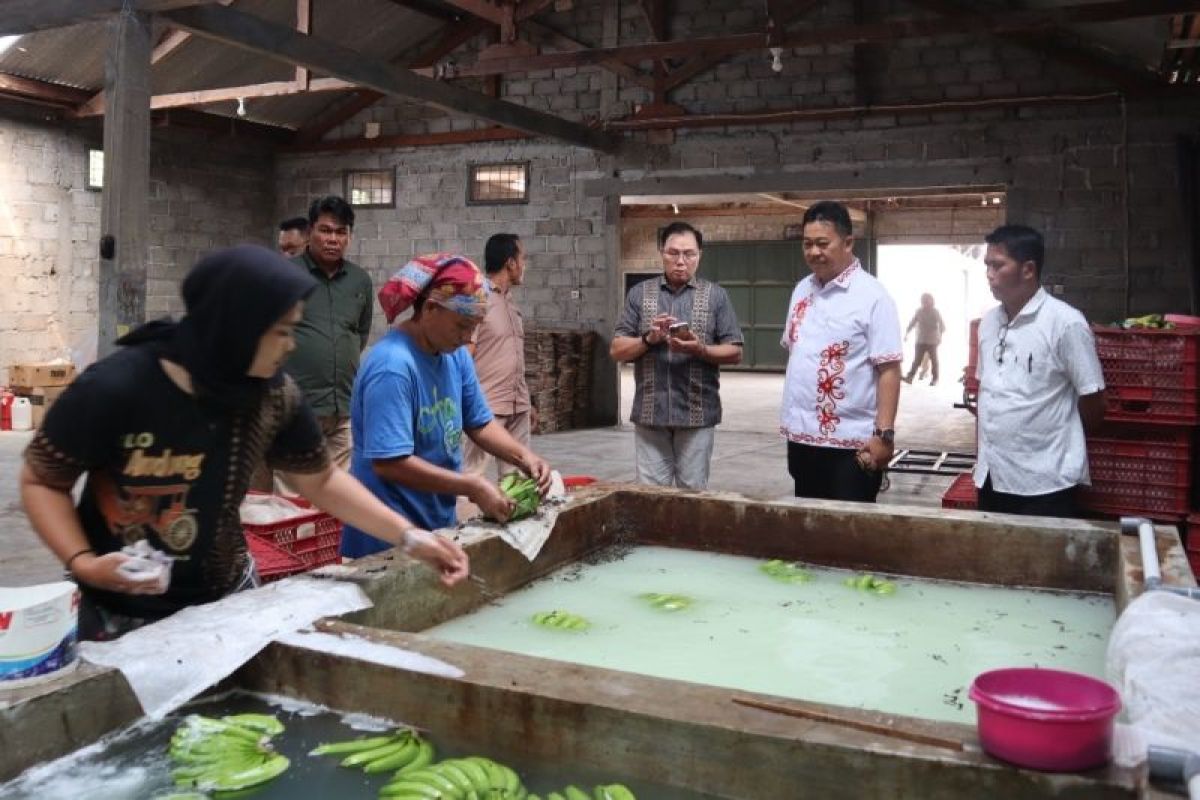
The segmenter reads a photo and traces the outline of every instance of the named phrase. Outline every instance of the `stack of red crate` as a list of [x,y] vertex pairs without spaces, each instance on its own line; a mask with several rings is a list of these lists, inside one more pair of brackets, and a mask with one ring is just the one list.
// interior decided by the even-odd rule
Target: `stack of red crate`
[[[1200,422],[1200,330],[1132,330],[1095,326],[1093,330],[1106,384],[1105,428],[1088,438],[1091,486],[1080,494],[1083,509],[1107,515],[1134,515],[1178,526],[1182,533],[1192,507],[1192,462],[1196,429]],[[1191,544],[1200,549],[1200,542],[1193,540]]]

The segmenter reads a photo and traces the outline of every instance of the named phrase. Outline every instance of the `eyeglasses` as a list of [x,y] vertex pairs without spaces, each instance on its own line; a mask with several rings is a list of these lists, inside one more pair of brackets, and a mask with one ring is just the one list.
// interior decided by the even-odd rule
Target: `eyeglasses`
[[993,356],[998,364],[1002,364],[1006,345],[1006,339],[1011,323],[1001,327],[998,341],[993,351]]
[[690,262],[696,261],[700,255],[699,251],[692,250],[682,251],[671,249],[661,251],[664,257],[671,261],[676,261],[682,257],[685,261]]

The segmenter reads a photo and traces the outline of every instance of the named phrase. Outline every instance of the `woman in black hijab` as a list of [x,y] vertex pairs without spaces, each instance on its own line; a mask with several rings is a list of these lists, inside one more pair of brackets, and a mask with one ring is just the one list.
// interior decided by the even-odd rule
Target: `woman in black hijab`
[[[21,480],[22,501],[36,532],[81,585],[80,637],[109,639],[189,605],[209,602],[256,582],[238,511],[255,465],[264,460],[317,506],[398,546],[438,571],[444,584],[453,585],[467,575],[467,558],[459,546],[417,528],[384,505],[346,473],[331,466],[318,425],[297,387],[280,369],[294,347],[293,332],[315,281],[282,257],[266,248],[244,245],[208,254],[190,271],[181,288],[187,315],[177,323],[163,319],[146,324],[118,341],[124,348],[87,368],[53,405],[26,451]],[[138,578],[121,548],[144,541],[173,559],[169,587]],[[69,491],[84,472],[88,478],[77,509]]]

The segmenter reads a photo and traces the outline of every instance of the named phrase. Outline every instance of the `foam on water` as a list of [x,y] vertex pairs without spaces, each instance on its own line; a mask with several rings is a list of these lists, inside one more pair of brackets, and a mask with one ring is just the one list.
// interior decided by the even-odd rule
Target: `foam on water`
[[[1008,665],[1053,667],[1103,677],[1106,640],[1116,617],[1113,601],[1108,595],[1037,591],[895,577],[896,593],[883,596],[843,586],[847,571],[808,568],[814,578],[806,584],[775,581],[759,569],[759,559],[641,546],[620,559],[568,567],[489,606],[426,631],[431,636],[479,646],[669,678],[934,719],[974,723],[974,708],[965,695],[975,674]],[[586,632],[548,629],[530,621],[534,613],[558,609],[583,616],[592,624]],[[681,594],[696,601],[679,611],[661,611],[639,596],[648,593]]]

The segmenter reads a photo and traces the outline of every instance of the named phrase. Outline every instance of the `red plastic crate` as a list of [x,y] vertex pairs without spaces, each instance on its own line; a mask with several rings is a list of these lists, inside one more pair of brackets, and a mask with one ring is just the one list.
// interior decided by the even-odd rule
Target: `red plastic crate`
[[1093,331],[1106,385],[1106,419],[1181,425],[1193,425],[1200,422],[1200,404],[1197,393],[1200,358],[1200,331],[1127,330],[1093,325]]
[[247,547],[255,563],[257,573],[261,581],[265,583],[281,579],[288,576],[305,572],[307,568],[303,561],[262,537],[251,534],[245,534]]
[[952,509],[974,510],[978,508],[977,490],[973,482],[973,474],[969,472],[958,475],[942,497],[942,507]]
[[1181,521],[1187,514],[1190,504],[1190,486],[1178,486],[1112,482],[1108,483],[1093,483],[1093,487],[1081,487],[1079,501],[1082,508],[1107,514],[1145,516],[1158,521]]
[[1097,487],[1130,483],[1150,483],[1187,489],[1191,482],[1192,431],[1188,428],[1157,426],[1108,425],[1100,434],[1088,437],[1087,446],[1092,486]]
[[[342,529],[341,522],[328,514],[315,510],[311,513],[270,524],[258,524],[242,523],[245,532],[265,539],[301,560],[307,570],[322,566],[340,563],[339,548]],[[289,501],[303,508],[313,508],[305,498],[288,496]]]

